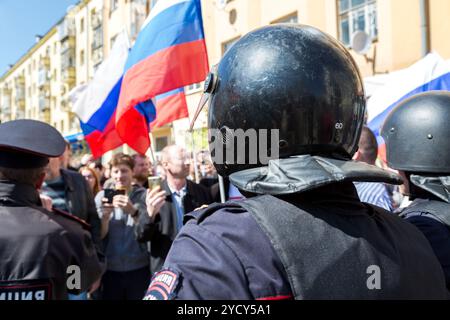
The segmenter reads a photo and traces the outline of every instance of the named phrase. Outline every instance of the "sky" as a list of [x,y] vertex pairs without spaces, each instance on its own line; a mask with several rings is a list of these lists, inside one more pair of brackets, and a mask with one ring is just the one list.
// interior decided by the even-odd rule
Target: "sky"
[[35,44],[35,35],[44,35],[64,16],[67,8],[71,5],[78,3],[80,0],[0,0],[0,76],[6,72],[9,64],[14,64]]

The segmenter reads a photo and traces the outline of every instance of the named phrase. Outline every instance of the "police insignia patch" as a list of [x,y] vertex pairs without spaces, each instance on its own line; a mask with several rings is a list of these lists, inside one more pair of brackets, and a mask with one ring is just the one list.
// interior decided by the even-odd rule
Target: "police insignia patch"
[[173,270],[165,269],[159,272],[154,275],[147,291],[143,299],[144,300],[172,300],[176,295],[179,286],[181,275],[180,273]]
[[20,281],[0,281],[0,300],[47,300],[51,299],[52,288],[51,283],[47,280],[24,280]]

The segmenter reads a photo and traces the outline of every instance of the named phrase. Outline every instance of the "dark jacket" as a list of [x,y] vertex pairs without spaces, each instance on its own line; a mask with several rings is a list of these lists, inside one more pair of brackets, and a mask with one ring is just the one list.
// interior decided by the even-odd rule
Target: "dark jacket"
[[[109,229],[107,234],[103,241],[104,252],[107,259],[107,271],[126,272],[136,270],[149,266],[149,254],[146,245],[137,241],[134,234],[134,219],[119,208],[114,208],[109,221]],[[135,185],[129,195],[130,200],[137,209],[139,215],[147,215],[145,203],[145,197],[146,189]],[[96,195],[95,200],[99,217],[103,216],[101,208],[104,195],[104,189]]]
[[[380,208],[360,203],[354,186],[349,182],[325,186],[299,194],[276,197],[264,195],[236,202],[214,205],[206,209],[193,212],[174,243],[161,272],[162,277],[156,276],[150,285],[146,298],[155,299],[171,298],[180,299],[287,299],[291,298],[314,299],[444,299],[448,296],[443,280],[443,273],[427,241],[419,231],[396,216]],[[270,225],[260,222],[262,216],[281,221],[276,232],[287,239],[288,246],[279,246],[273,235]],[[164,291],[162,280],[168,280],[175,284]],[[379,288],[373,286],[377,281],[372,282],[378,268]],[[262,215],[254,213],[268,211]]]
[[439,199],[431,198],[434,200],[426,199],[421,199],[417,198],[406,208],[400,213],[400,216],[417,227],[424,235],[428,240],[441,265],[445,275],[447,288],[450,290],[450,222],[450,204]]
[[[219,182],[216,182],[210,186],[210,193],[213,201],[219,203],[221,202],[221,199]],[[228,201],[229,197],[230,182],[228,177],[224,177],[223,180],[224,184],[225,200]]]
[[87,182],[80,173],[69,170],[61,169],[61,174],[65,183],[66,195],[66,203],[70,213],[75,216],[87,222],[91,227],[91,234],[95,244],[101,249],[101,240],[100,233],[101,223],[99,218],[97,212],[94,200],[94,196]]
[[0,259],[1,263],[0,282],[0,296],[7,300],[20,299],[67,299],[67,278],[75,273],[67,268],[72,265],[80,268],[81,291],[86,291],[101,275],[103,268],[99,260],[86,224],[69,215],[59,212],[50,212],[42,208],[38,192],[31,186],[4,181],[0,181]]
[[[140,215],[135,229],[136,237],[139,242],[145,242],[150,241],[150,263],[152,274],[160,269],[163,264],[169,250],[177,234],[177,216],[176,207],[172,200],[171,193],[166,181],[163,181],[163,188],[166,192],[166,202],[163,206],[153,222],[150,219],[148,215]],[[187,179],[187,191],[186,195],[183,199],[184,213],[188,213],[201,206],[212,202],[210,195],[207,189]]]

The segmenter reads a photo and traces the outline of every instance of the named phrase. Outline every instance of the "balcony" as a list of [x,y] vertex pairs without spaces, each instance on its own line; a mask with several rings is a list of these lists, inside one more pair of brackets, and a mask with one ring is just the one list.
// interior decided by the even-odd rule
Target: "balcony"
[[96,65],[102,62],[103,56],[103,52],[102,48],[98,48],[92,52],[92,59],[93,65]]
[[18,108],[24,108],[25,106],[25,88],[21,86],[22,87],[16,87],[15,98],[15,103]]
[[92,16],[92,27],[94,30],[102,26],[102,20],[100,14],[96,14]]
[[44,112],[48,110],[50,110],[50,100],[48,95],[42,94],[39,97],[39,112]]
[[94,30],[93,35],[93,40],[91,48],[93,52],[94,51],[102,47],[103,45],[103,28],[98,28]]
[[76,79],[76,72],[75,67],[68,67],[64,69],[63,69],[61,74],[62,80],[62,81],[68,85],[68,89],[70,90],[75,85]]
[[42,69],[50,69],[50,57],[48,56],[44,56],[40,58],[39,63],[39,68]]
[[61,42],[65,40],[70,37],[74,37],[75,35],[75,20],[72,18],[66,18],[62,23],[58,25],[58,31],[59,39]]
[[24,86],[25,84],[25,77],[22,73],[22,75],[16,76],[15,81],[16,86]]
[[99,39],[94,38],[94,40],[91,47],[92,52],[94,53],[94,51],[99,50],[101,50],[103,46],[103,39],[97,40]]
[[23,109],[18,109],[17,111],[16,109],[15,119],[24,119],[25,117],[25,110]]
[[40,113],[40,120],[47,123],[50,123],[51,119],[51,116],[50,109],[47,109],[41,112]]
[[61,55],[61,69],[65,69],[71,67],[75,67],[75,50],[69,50],[71,51],[67,51]]
[[10,115],[11,113],[11,95],[9,94],[3,96],[2,103],[0,109],[0,113],[4,114],[5,115]]
[[38,73],[38,83],[37,83],[39,88],[42,89],[48,88],[50,84],[50,71],[47,69],[40,69]]
[[76,44],[75,37],[68,37],[70,38],[66,38],[62,43],[61,41],[61,54],[65,54],[68,51],[75,51]]

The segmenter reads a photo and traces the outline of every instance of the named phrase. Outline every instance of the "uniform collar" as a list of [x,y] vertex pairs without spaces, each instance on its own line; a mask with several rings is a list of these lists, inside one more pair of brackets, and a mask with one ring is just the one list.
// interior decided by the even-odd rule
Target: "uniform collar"
[[25,184],[15,183],[10,181],[4,180],[0,180],[0,199],[13,202],[18,203],[22,205],[41,205],[41,201],[39,195],[37,191],[33,186]]
[[270,160],[268,166],[244,170],[230,174],[230,181],[241,190],[257,194],[269,194],[274,195],[289,194],[303,192],[324,186],[341,182],[348,181],[383,182],[393,184],[402,184],[401,178],[396,174],[362,162],[341,160],[309,155],[302,155],[289,158],[274,160]]
[[450,176],[446,175],[440,176],[431,176],[412,174],[410,178],[411,183],[420,188],[429,192],[440,199],[450,204]]

